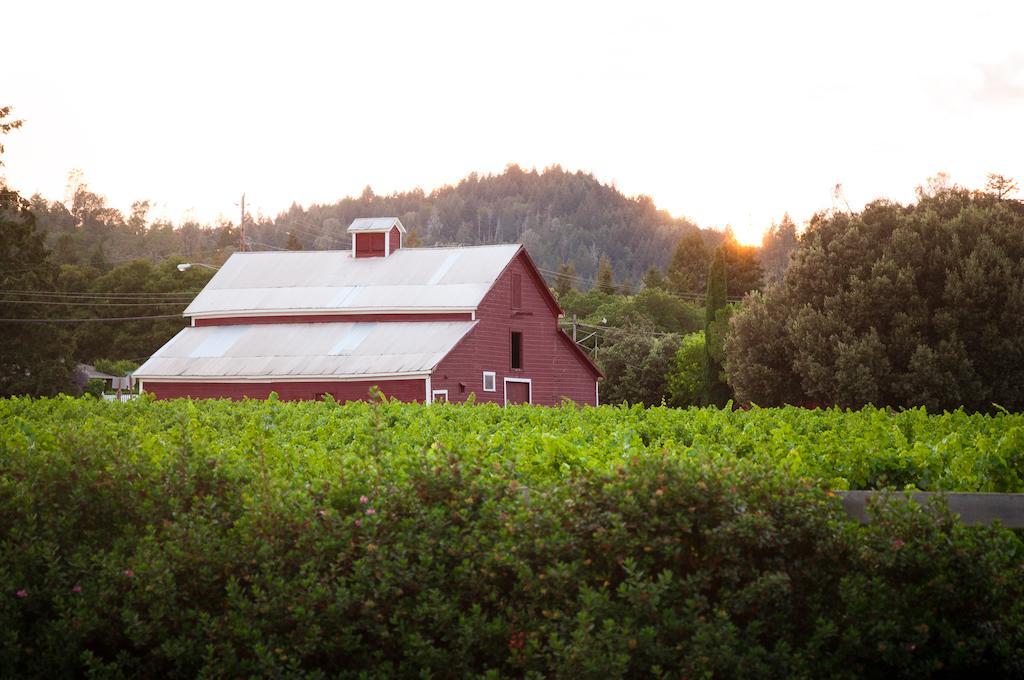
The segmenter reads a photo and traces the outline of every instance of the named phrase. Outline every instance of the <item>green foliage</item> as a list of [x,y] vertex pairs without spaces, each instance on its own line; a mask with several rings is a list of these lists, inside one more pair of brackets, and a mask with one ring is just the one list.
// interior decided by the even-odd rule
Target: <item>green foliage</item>
[[606,377],[602,384],[602,399],[611,403],[638,403],[658,406],[663,400],[671,402],[668,375],[674,364],[673,356],[680,341],[680,335],[698,330],[702,325],[700,308],[660,288],[647,288],[632,296],[604,294],[596,287],[585,293],[572,291],[559,301],[570,316],[575,314],[581,323],[588,324],[579,335],[589,337],[582,343],[589,348]]
[[[50,306],[47,311],[48,315],[75,318],[134,316],[167,317],[122,321],[81,323],[73,325],[75,342],[72,355],[75,360],[93,364],[102,359],[123,359],[136,364],[147,358],[183,327],[187,322],[179,316],[192,296],[206,284],[215,272],[204,267],[194,267],[182,273],[176,269],[181,259],[173,258],[155,265],[145,261],[132,261],[113,268],[103,273],[90,267],[67,265],[61,266],[56,285],[57,290],[72,293],[87,293],[94,296],[85,300],[67,299],[75,304]],[[126,299],[130,300],[130,306],[122,306]]]
[[921,193],[917,204],[905,206],[878,200],[859,214],[816,215],[803,238],[781,285],[745,307],[736,318],[727,350],[730,381],[740,399],[769,405],[793,400],[797,389],[802,400],[856,406],[869,403],[902,407],[924,405],[933,410],[965,407],[971,410],[989,410],[996,403],[1012,410],[1024,409],[1024,232],[1024,203],[986,193],[941,188]]
[[760,290],[764,283],[764,274],[757,247],[741,245],[735,238],[731,231],[727,231],[720,247],[724,255],[727,274],[727,293],[729,297],[737,298],[753,290]]
[[676,244],[667,272],[667,278],[673,292],[684,295],[692,294],[705,288],[708,270],[711,260],[711,256],[703,237],[699,231],[693,230],[682,236]]
[[126,376],[134,371],[139,367],[140,363],[127,360],[96,359],[94,366],[98,371],[111,375],[120,376]]
[[[29,204],[0,177],[0,290],[7,291],[0,300],[0,324],[0,396],[21,394],[38,395],[51,395],[70,388],[72,364],[67,358],[75,346],[65,329],[33,321],[45,317],[43,305],[31,305],[16,301],[9,291],[53,292],[55,272]],[[20,120],[3,120],[10,115],[10,107],[0,107],[0,136],[22,126]],[[0,156],[4,149],[0,143]]]
[[83,389],[83,393],[97,398],[101,397],[106,390],[107,386],[107,381],[102,378],[91,378],[86,383]]
[[598,362],[606,377],[601,384],[601,400],[606,403],[615,404],[623,403],[656,406],[671,399],[668,379],[680,341],[680,336],[675,334],[658,335],[637,330],[605,332],[606,343],[597,353]]
[[575,287],[577,278],[574,266],[570,263],[563,262],[559,266],[555,281],[555,291],[559,299],[563,298],[573,291]]
[[[714,410],[429,406],[396,403],[158,402],[108,403],[66,399],[0,402],[0,677],[528,676],[909,677],[979,673],[992,677],[1019,676],[1024,658],[1024,547],[1011,530],[961,527],[946,512],[880,505],[873,525],[847,523],[838,501],[806,475],[812,451],[854,464],[890,460],[925,461],[941,476],[983,447],[993,457],[997,438],[1017,433],[1002,455],[1021,451],[1022,416],[782,410],[739,412]],[[782,466],[758,458],[782,453]]]
[[[517,242],[525,243],[540,267],[554,272],[562,262],[572,264],[581,278],[596,279],[600,253],[609,255],[618,281],[637,281],[650,266],[667,266],[675,242],[683,231],[698,230],[692,223],[659,210],[647,196],[629,197],[585,172],[568,172],[555,165],[540,172],[511,165],[498,175],[471,174],[460,182],[426,193],[419,189],[380,196],[371,191],[330,203],[304,208],[296,204],[273,218],[246,218],[246,238],[257,247],[346,250],[350,243],[346,228],[355,217],[397,215],[409,231],[404,240],[405,247],[431,246],[459,242],[469,245]],[[136,259],[159,260],[176,256],[189,261],[222,262],[239,244],[238,226],[224,220],[204,226],[193,222],[175,224],[150,217],[148,200],[136,202],[128,216],[113,208],[77,173],[68,178],[72,199],[64,203],[33,195],[30,204],[58,264],[85,264],[100,251],[109,266]]]
[[606,295],[615,295],[617,288],[614,282],[614,278],[611,262],[607,256],[602,256],[599,263],[596,285],[597,290]]
[[725,406],[731,396],[731,390],[723,378],[723,358],[721,350],[723,344],[721,312],[727,308],[728,279],[725,248],[721,247],[716,252],[709,271],[705,303],[704,350],[704,391],[702,397],[702,405]]
[[684,336],[676,353],[674,363],[668,376],[668,386],[671,397],[670,404],[674,406],[695,406],[700,404],[704,386],[704,372],[703,363],[705,348],[705,339],[703,331],[699,331]]
[[662,271],[657,266],[652,266],[645,273],[641,281],[641,285],[644,290],[654,290],[656,289],[667,290],[669,286],[669,282],[665,277]]

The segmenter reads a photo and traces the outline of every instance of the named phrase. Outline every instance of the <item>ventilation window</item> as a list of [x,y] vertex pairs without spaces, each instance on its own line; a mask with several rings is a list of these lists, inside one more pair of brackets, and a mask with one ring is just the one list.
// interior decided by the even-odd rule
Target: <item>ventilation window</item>
[[514,309],[520,309],[522,305],[522,289],[521,274],[512,274],[512,290],[511,307]]
[[489,372],[485,371],[483,374],[483,390],[487,392],[496,392],[496,372]]
[[520,369],[523,367],[522,354],[522,332],[511,332],[511,368],[516,369]]

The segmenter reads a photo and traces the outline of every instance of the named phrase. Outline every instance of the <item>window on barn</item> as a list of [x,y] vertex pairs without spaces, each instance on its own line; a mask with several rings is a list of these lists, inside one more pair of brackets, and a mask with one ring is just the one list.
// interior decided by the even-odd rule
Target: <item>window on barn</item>
[[519,369],[523,368],[522,345],[522,332],[511,332],[511,368],[515,369]]
[[492,392],[496,391],[496,373],[494,372],[485,371],[483,374],[483,391]]
[[513,273],[512,276],[512,286],[511,309],[520,309],[522,306],[522,288],[521,275]]

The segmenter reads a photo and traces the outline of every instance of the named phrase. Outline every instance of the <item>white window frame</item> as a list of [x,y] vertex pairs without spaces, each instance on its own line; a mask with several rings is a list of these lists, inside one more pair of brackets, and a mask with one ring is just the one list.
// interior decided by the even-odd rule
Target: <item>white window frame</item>
[[431,395],[431,403],[435,402],[438,396],[443,394],[445,403],[450,403],[448,396],[448,389],[442,390],[432,390]]
[[[496,372],[492,371],[483,371],[483,391],[488,392],[496,392]],[[492,386],[489,390],[487,387],[487,380],[489,376],[492,382]]]
[[526,378],[517,378],[505,377],[503,385],[504,387],[504,406],[508,406],[507,391],[507,384],[510,382],[524,383],[528,384],[528,401],[527,403],[532,405],[532,379]]

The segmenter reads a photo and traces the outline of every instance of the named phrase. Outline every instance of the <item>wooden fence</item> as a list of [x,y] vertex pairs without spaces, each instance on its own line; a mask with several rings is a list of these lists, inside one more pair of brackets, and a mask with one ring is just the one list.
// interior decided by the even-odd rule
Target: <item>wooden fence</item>
[[[909,496],[909,501],[923,505],[929,503],[934,496],[943,498],[951,511],[959,515],[962,522],[966,525],[990,524],[997,520],[1001,522],[1003,526],[1011,528],[1024,528],[1024,493],[954,493],[912,492]],[[868,522],[867,503],[872,496],[888,493],[889,497],[896,501],[907,502],[908,496],[901,492],[857,491],[839,491],[845,510],[849,516],[862,522]]]

